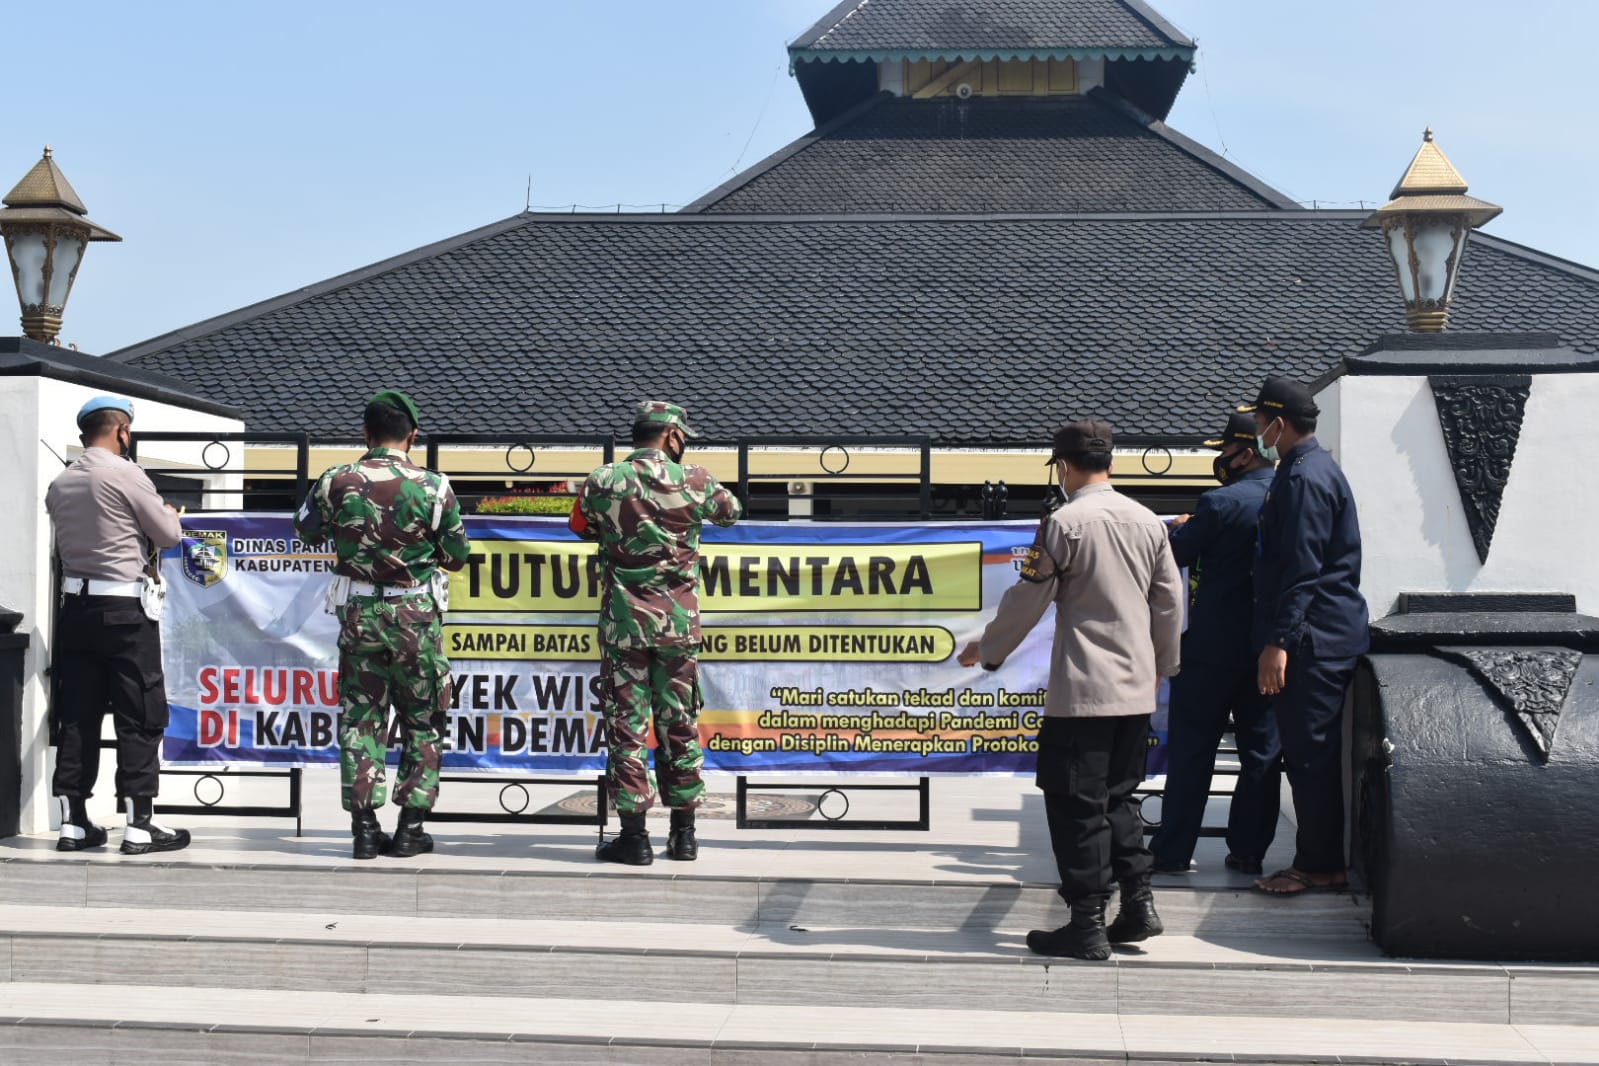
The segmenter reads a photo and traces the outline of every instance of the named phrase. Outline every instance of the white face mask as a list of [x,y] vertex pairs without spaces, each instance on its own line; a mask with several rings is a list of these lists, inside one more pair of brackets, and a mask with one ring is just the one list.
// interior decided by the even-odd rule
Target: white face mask
[[[1256,439],[1257,449],[1262,458],[1269,462],[1276,463],[1280,458],[1277,447],[1273,445],[1268,446],[1265,442],[1265,437],[1263,433],[1257,433]],[[1281,429],[1277,440],[1281,440]],[[1268,423],[1267,430],[1271,429]]]

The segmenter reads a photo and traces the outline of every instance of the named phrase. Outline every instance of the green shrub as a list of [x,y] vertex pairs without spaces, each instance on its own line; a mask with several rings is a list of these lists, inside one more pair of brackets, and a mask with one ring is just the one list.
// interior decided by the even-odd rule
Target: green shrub
[[576,497],[565,495],[520,495],[481,498],[476,504],[475,513],[489,515],[566,515],[570,513]]

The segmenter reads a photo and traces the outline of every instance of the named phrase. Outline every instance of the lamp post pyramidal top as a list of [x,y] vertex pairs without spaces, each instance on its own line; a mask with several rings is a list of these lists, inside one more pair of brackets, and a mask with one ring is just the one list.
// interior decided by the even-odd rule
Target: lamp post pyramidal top
[[64,308],[88,241],[121,241],[120,237],[87,219],[85,206],[55,162],[47,145],[41,158],[1,201],[0,223],[22,311],[21,322],[24,334],[35,341],[54,344],[60,333]]
[[1423,143],[1391,193],[1392,199],[1362,222],[1364,228],[1382,228],[1405,303],[1409,328],[1416,332],[1441,332],[1445,328],[1449,305],[1465,251],[1467,233],[1502,213],[1501,207],[1467,195],[1468,184],[1434,141],[1431,128],[1424,131]]

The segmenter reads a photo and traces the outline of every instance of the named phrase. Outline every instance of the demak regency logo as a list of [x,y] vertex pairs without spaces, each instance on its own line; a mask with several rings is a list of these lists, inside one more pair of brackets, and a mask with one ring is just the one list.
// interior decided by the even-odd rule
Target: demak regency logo
[[219,530],[191,530],[185,529],[180,547],[183,574],[188,579],[203,587],[210,587],[223,579],[228,569],[229,541],[227,532]]

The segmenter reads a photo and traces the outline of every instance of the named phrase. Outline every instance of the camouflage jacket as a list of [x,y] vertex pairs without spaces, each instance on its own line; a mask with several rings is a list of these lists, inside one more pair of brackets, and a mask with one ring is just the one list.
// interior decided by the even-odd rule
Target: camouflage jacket
[[727,527],[743,516],[739,500],[703,467],[672,463],[660,449],[639,449],[622,461],[599,467],[583,482],[578,507],[588,523],[588,535],[600,541],[602,600],[599,618],[601,640],[616,647],[697,647],[701,641],[698,595],[700,533],[704,521]]
[[387,585],[424,584],[437,566],[451,571],[463,567],[471,550],[455,496],[445,476],[414,465],[402,451],[374,447],[355,463],[333,467],[322,474],[295,517],[295,532],[304,542],[316,544],[331,535],[335,542],[336,572],[354,579]]

